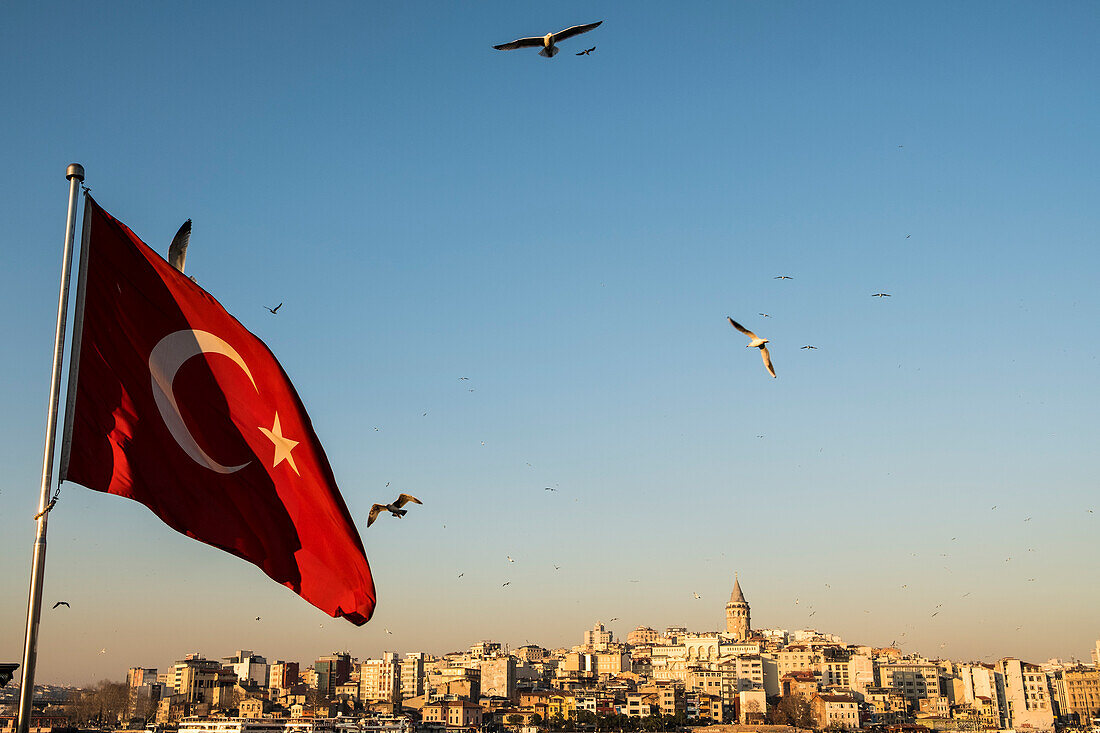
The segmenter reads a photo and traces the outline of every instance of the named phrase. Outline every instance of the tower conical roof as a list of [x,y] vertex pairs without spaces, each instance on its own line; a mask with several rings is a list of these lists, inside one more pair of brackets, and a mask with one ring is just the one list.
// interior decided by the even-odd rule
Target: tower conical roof
[[739,584],[736,574],[735,575],[735,584],[730,597],[730,603],[743,603],[747,604],[747,600],[746,600]]

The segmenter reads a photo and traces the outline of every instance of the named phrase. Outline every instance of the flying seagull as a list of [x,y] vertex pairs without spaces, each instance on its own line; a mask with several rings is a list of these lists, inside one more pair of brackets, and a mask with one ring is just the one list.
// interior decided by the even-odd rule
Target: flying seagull
[[776,276],[772,279],[782,279],[780,280],[787,279],[792,279],[794,278],[789,276],[783,275],[779,275],[781,276]]
[[759,337],[754,333],[745,328],[731,318],[727,316],[730,324],[744,334],[750,337],[751,341],[746,347],[756,347],[760,350],[764,365],[773,378],[777,377],[771,361],[769,353],[765,344],[769,341]]
[[183,225],[179,228],[170,245],[168,252],[168,262],[183,274],[184,270],[187,250],[191,233],[192,222],[188,218]]
[[697,592],[693,592],[693,595],[695,599],[701,599],[701,597]]
[[502,584],[502,587],[506,587],[506,586],[510,585],[510,581],[509,581]]
[[278,305],[273,308],[265,306],[264,307],[272,314],[277,314],[277,311],[282,307],[283,303],[281,301]]
[[811,345],[806,345],[804,346],[799,348],[802,349],[809,349],[816,350],[818,347]]
[[558,42],[592,30],[599,26],[603,21],[593,23],[574,26],[555,33],[550,33],[540,37],[529,37],[521,38],[511,42],[493,46],[497,50],[513,50],[528,47],[541,47],[539,55],[550,59],[560,51],[556,46]]
[[255,616],[255,621],[260,621],[261,619],[261,617],[257,616],[256,618]]
[[68,608],[72,608],[68,602],[62,601],[57,601],[51,609],[55,609],[62,605]]
[[583,55],[590,55],[592,51],[593,51],[597,48],[594,46],[578,53],[574,54],[578,56]]
[[511,556],[507,556],[507,559],[509,563],[514,563],[515,561]]
[[764,313],[758,313],[758,315],[762,316],[763,317],[768,318],[772,317],[768,314]]
[[376,519],[381,511],[388,511],[394,516],[399,518],[405,515],[408,511],[401,508],[406,504],[410,502],[418,504],[423,504],[420,500],[413,496],[403,493],[391,504],[386,505],[380,504],[374,504],[369,512],[367,526],[369,527]]
[[892,297],[891,294],[883,293],[879,292],[881,293],[878,293],[872,294],[872,297],[880,297],[878,298],[887,297]]

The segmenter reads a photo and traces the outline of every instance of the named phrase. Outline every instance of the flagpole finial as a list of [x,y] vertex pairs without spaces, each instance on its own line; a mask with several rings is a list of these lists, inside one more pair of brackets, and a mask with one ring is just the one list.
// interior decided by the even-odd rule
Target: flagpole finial
[[83,182],[85,178],[85,171],[83,166],[78,163],[73,163],[68,166],[66,173],[66,177],[69,181],[75,178],[80,181]]

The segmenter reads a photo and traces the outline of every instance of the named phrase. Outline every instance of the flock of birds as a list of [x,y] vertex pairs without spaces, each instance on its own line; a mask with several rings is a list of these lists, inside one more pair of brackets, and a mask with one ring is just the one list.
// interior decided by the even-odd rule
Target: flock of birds
[[[525,48],[539,48],[539,55],[550,59],[559,53],[558,43],[593,30],[601,25],[602,21],[572,26],[560,31],[539,36],[524,37],[492,47],[497,50],[515,50]],[[421,500],[407,493],[402,493],[392,502],[387,504],[375,503],[368,514],[367,527],[371,526],[383,512],[388,512],[398,519],[407,513],[406,504],[423,504]],[[169,246],[168,261],[182,273],[184,268],[191,231],[191,221],[189,218],[180,228]],[[727,315],[730,325],[750,339],[745,348],[755,348],[759,350],[765,369],[774,379],[777,375],[767,346],[769,340],[758,335]],[[596,49],[596,45],[575,53],[576,56],[590,56]],[[273,306],[263,306],[273,315],[277,315],[283,303]],[[870,297],[883,298],[892,297],[892,293],[876,292]],[[933,611],[930,618],[935,618],[944,604],[940,602]],[[794,280],[791,275],[776,275],[775,280]],[[61,606],[70,607],[67,601],[59,601],[53,605],[54,610]],[[799,348],[803,350],[817,350],[817,346],[807,344]],[[702,600],[699,592],[692,592],[694,600]],[[556,492],[556,487],[544,487],[546,492]],[[761,318],[771,318],[769,313],[759,312]],[[501,588],[511,586],[511,581],[502,582]],[[817,614],[811,604],[809,617]],[[507,555],[508,563],[515,563],[515,559]],[[560,570],[561,566],[554,564],[554,571]],[[891,645],[898,646],[899,642],[895,639]],[[462,578],[466,573],[460,572],[457,577]],[[459,377],[464,381],[468,381],[469,377]],[[107,649],[101,649],[100,653],[105,654]],[[384,633],[394,633],[387,628]],[[907,234],[904,238],[909,239],[911,235]],[[44,511],[49,511],[53,503]],[[1036,578],[1028,578],[1029,583]],[[799,604],[799,599],[795,599],[795,604]],[[617,616],[610,621],[617,621]],[[940,644],[941,649],[947,644]],[[907,584],[900,587],[904,590]],[[969,592],[962,597],[970,596]],[[1023,521],[1031,521],[1029,517]],[[632,579],[632,583],[640,582]],[[257,616],[256,621],[262,620]]]
[[[750,341],[745,348],[755,348],[759,349],[765,369],[773,378],[777,376],[768,350],[766,346],[769,340],[759,336],[736,321],[731,317],[727,316],[729,323],[740,332],[749,337]],[[871,294],[873,298],[892,297],[891,293],[880,292]],[[779,280],[793,280],[793,276],[785,275],[779,275],[772,278]],[[800,347],[801,350],[818,350],[817,346],[808,344]],[[761,312],[757,314],[764,318],[771,318],[769,314]]]

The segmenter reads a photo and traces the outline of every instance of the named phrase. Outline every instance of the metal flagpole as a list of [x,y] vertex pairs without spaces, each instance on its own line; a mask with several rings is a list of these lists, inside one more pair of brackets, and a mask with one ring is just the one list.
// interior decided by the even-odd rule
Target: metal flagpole
[[38,508],[36,537],[33,554],[25,642],[19,694],[17,733],[29,733],[37,649],[37,641],[42,602],[42,594],[45,564],[46,537],[52,480],[55,439],[64,345],[70,274],[79,188],[85,177],[84,167],[75,163],[68,166],[66,173],[70,186],[55,337],[53,364],[43,457],[41,490]]

